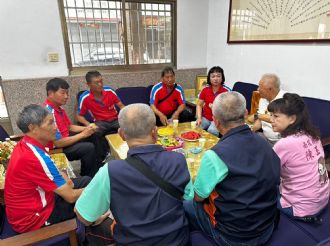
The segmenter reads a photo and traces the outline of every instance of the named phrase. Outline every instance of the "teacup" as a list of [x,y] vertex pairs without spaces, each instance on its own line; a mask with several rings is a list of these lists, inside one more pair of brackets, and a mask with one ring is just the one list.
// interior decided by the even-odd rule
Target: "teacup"
[[191,129],[195,129],[196,127],[196,121],[191,121]]
[[179,120],[178,119],[174,119],[173,122],[173,126],[174,128],[178,127]]
[[204,148],[206,140],[205,138],[200,138],[199,141],[199,146],[200,148]]

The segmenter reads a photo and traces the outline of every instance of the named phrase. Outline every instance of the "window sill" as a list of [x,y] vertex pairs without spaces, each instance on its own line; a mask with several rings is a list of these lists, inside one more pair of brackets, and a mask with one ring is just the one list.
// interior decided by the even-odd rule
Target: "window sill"
[[131,73],[149,71],[160,71],[166,66],[172,66],[175,70],[175,66],[172,65],[174,64],[144,64],[142,65],[122,65],[106,66],[102,66],[78,67],[72,68],[70,72],[68,73],[71,75],[81,75],[85,76],[85,74],[89,71],[96,70],[100,72],[101,73],[107,74],[114,73]]

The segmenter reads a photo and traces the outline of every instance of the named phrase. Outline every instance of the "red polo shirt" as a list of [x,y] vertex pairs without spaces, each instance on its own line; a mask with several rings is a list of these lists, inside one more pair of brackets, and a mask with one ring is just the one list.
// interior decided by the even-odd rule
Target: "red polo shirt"
[[202,116],[210,121],[214,120],[212,118],[212,109],[210,108],[210,104],[213,104],[213,102],[217,95],[221,94],[221,93],[230,91],[229,87],[221,86],[220,87],[218,91],[214,93],[211,86],[206,86],[208,87],[203,88],[199,96],[199,99],[204,101],[204,104]]
[[163,113],[163,114],[168,115],[172,114],[180,105],[185,104],[185,101],[184,92],[181,86],[177,84],[177,85],[173,93],[164,101],[159,104],[158,102],[164,98],[170,93],[172,89],[168,89],[165,84],[166,83],[160,82],[153,86],[153,87],[151,91],[150,104],[150,105],[154,105],[157,109]]
[[82,94],[79,99],[78,104],[78,113],[83,116],[89,111],[93,117],[95,121],[112,121],[118,119],[118,113],[114,105],[120,102],[120,101],[116,93],[112,88],[108,86],[104,86],[103,88],[101,101],[95,99],[95,98],[91,91],[87,91]]
[[67,115],[65,111],[62,107],[57,106],[47,99],[46,100],[43,104],[43,106],[45,106],[52,115],[53,115],[57,130],[56,133],[56,140],[58,140],[62,138],[70,136],[69,135],[69,131],[71,123],[71,122]]
[[21,233],[38,229],[42,227],[48,219],[54,208],[54,190],[66,183],[55,165],[47,153],[44,146],[34,139],[28,136],[25,136],[15,147],[12,154],[6,174],[5,185],[5,196],[6,212],[9,222],[15,231]]

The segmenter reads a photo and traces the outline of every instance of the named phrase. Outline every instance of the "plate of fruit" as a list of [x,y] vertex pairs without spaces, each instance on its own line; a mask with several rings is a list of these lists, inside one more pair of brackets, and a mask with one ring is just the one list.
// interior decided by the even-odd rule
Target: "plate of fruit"
[[186,132],[185,132],[181,134],[181,138],[186,141],[197,141],[201,136],[201,134],[195,131],[188,131]]
[[157,140],[157,144],[159,144],[163,146],[166,150],[171,150],[179,148],[182,148],[183,146],[184,141],[180,138],[176,137],[167,136],[163,137],[162,137]]

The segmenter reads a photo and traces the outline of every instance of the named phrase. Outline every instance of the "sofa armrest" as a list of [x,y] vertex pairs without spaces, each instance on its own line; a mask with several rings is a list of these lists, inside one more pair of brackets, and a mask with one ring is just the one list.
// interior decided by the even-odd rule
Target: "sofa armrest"
[[9,136],[10,140],[15,141],[16,141],[16,142],[20,140],[25,136],[22,134],[16,134],[18,135],[13,135]]
[[[330,157],[328,152],[328,155],[325,151],[325,160],[327,171],[328,169],[328,173],[330,176]],[[322,144],[324,151],[326,146],[330,146],[330,137],[326,137],[326,138],[321,139]]]
[[71,246],[78,246],[76,232],[77,227],[76,218],[69,220],[49,226],[38,229],[38,230],[20,234],[0,241],[0,246],[9,245],[30,245],[58,236],[68,233]]
[[330,145],[330,137],[326,137],[326,138],[321,139],[322,145],[323,147],[329,145]]

